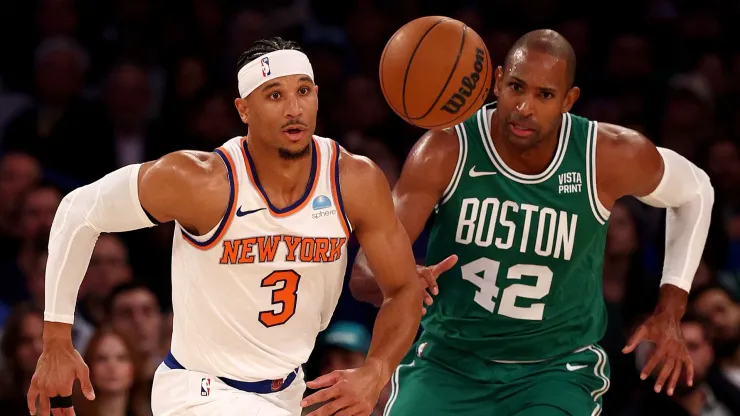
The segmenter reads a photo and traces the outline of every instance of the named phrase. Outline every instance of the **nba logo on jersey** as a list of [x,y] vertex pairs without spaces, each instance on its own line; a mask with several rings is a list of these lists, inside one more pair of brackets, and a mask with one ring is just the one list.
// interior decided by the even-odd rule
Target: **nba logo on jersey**
[[312,209],[314,210],[318,210],[328,208],[331,206],[331,202],[329,198],[324,195],[320,195],[315,198],[314,199],[312,203]]
[[261,61],[262,73],[263,77],[266,77],[271,74],[270,66],[269,57],[263,57]]
[[201,396],[209,396],[210,392],[210,378],[202,378],[201,383]]

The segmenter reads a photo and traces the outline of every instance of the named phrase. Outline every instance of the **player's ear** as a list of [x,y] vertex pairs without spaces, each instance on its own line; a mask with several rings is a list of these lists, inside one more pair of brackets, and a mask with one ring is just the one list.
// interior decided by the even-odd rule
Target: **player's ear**
[[243,123],[248,124],[249,113],[249,109],[245,98],[236,98],[234,102],[236,108]]
[[569,112],[579,97],[580,95],[580,91],[579,87],[574,86],[567,92],[564,100],[561,106],[561,112],[564,113]]
[[499,96],[501,89],[501,82],[503,75],[503,70],[501,66],[498,66],[495,71],[494,76],[494,93],[496,97],[500,97]]

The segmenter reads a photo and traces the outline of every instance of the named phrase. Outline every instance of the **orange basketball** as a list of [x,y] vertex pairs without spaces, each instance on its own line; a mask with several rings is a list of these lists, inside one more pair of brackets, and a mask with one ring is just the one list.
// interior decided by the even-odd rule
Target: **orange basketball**
[[484,43],[478,34],[461,22],[444,16],[429,16],[414,20],[401,27],[389,40],[381,56],[379,72],[381,88],[386,100],[395,113],[411,124],[425,129],[441,129],[461,123],[481,107],[489,93],[493,73],[489,54]]

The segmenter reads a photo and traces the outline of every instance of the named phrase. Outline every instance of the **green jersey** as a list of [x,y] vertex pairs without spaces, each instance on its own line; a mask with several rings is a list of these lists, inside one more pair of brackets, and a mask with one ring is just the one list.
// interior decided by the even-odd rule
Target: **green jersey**
[[594,174],[596,122],[570,114],[563,114],[558,145],[553,160],[542,173],[534,175],[520,174],[508,167],[498,155],[490,135],[490,113],[495,110],[495,104],[489,104],[456,128],[460,149],[455,173],[438,206],[428,246],[426,264],[434,264],[455,253],[459,258],[457,265],[438,278],[440,292],[422,322],[426,335],[457,348],[486,359],[504,361],[530,361],[550,358],[598,342],[605,332],[607,320],[601,281],[608,212],[599,201],[595,192],[596,179]]

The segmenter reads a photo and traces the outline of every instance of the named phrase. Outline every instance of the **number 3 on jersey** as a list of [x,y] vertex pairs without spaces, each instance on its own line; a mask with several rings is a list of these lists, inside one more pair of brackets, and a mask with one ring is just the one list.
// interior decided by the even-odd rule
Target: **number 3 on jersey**
[[[293,270],[278,270],[271,273],[261,281],[261,287],[276,287],[272,291],[272,305],[282,305],[280,312],[270,311],[263,311],[259,313],[259,322],[268,328],[286,323],[295,313],[296,309],[297,293],[299,281],[301,276]],[[282,287],[276,288],[281,282],[284,283]]]
[[500,301],[497,313],[511,318],[525,320],[543,320],[545,303],[534,303],[527,307],[516,306],[516,297],[537,300],[542,299],[550,292],[553,274],[547,266],[524,264],[513,265],[508,269],[506,279],[521,280],[522,276],[532,276],[537,278],[536,286],[531,286],[517,283],[506,287],[499,298],[499,289],[497,282],[500,266],[500,262],[483,257],[462,266],[461,270],[463,279],[472,283],[479,288],[474,297],[474,301],[493,314],[496,306],[494,298]]

